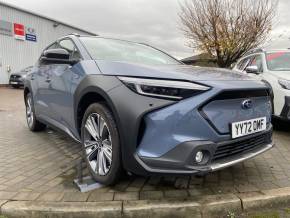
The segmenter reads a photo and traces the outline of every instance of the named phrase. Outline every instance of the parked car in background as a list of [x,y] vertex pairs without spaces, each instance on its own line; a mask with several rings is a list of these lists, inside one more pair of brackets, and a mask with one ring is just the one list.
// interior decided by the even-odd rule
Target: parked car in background
[[223,69],[194,67],[185,65],[169,55],[148,45],[110,38],[69,35],[58,40],[47,47],[41,55],[38,62],[26,79],[24,94],[27,124],[31,131],[39,131],[49,125],[63,131],[82,144],[83,153],[90,172],[95,180],[104,184],[112,184],[118,181],[123,170],[140,175],[169,174],[203,174],[225,168],[258,155],[272,148],[271,106],[268,87],[262,82],[243,74],[239,74]]
[[271,88],[272,92],[271,94],[272,100],[273,116],[285,120],[290,120],[290,49],[278,50],[264,50],[258,49],[243,57],[236,64],[233,69],[237,71],[246,73],[251,77],[259,79],[263,81]]
[[9,85],[15,88],[23,87],[24,85],[24,80],[29,72],[32,70],[33,66],[28,66],[30,67],[27,67],[18,72],[14,73],[11,74],[9,80]]

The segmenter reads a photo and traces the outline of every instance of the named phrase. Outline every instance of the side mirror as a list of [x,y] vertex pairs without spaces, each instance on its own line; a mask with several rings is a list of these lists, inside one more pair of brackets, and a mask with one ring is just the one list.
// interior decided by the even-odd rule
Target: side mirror
[[41,57],[41,61],[46,63],[57,64],[71,64],[71,65],[76,63],[78,61],[76,60],[70,60],[70,55],[68,51],[64,49],[48,49],[43,52],[43,56]]
[[256,66],[249,66],[244,70],[248,73],[257,74],[259,74],[258,69],[258,67]]

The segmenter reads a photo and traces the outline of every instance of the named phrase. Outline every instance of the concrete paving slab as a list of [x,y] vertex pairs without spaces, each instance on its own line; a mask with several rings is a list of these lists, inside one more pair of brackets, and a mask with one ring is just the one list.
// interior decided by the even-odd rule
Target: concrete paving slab
[[178,201],[144,201],[141,200],[137,201],[128,201],[123,203],[123,213],[124,217],[129,218],[136,218],[134,217],[143,218],[153,217],[156,218],[163,218],[172,217],[177,218],[181,217],[184,218],[201,217],[200,204],[196,202],[190,201],[182,201],[184,202]]
[[1,211],[2,214],[10,218],[16,217],[29,218],[36,218],[59,217],[57,218],[64,217],[77,218],[82,217],[91,218],[96,217],[110,218],[121,217],[122,206],[122,202],[117,201],[113,202],[77,202],[47,202],[25,201],[11,201],[2,206]]
[[290,193],[288,193],[282,194],[284,193],[277,191],[276,194],[274,190],[273,190],[269,192],[265,190],[265,191],[260,192],[244,193],[240,194],[239,197],[240,198],[242,202],[243,210],[247,211],[263,209],[275,208],[277,207],[288,206],[290,203]]
[[198,201],[202,206],[202,212],[203,216],[208,217],[221,217],[228,216],[233,213],[236,214],[240,214],[242,210],[242,206],[241,201],[236,195],[232,194],[224,194],[220,195],[210,195],[201,197]]

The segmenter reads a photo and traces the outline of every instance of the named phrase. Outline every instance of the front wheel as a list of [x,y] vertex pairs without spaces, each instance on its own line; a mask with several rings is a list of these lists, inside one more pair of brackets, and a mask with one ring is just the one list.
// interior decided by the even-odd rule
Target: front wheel
[[122,172],[121,155],[119,136],[115,121],[111,113],[105,104],[95,103],[88,107],[84,115],[82,122],[81,132],[83,147],[83,152],[85,156],[86,163],[90,172],[92,176],[96,181],[106,185],[111,185],[117,182],[120,177]]

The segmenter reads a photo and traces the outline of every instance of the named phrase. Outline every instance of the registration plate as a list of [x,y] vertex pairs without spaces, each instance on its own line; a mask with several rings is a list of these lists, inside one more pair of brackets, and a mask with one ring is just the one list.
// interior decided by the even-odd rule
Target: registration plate
[[14,84],[12,85],[17,84],[18,84],[18,82],[10,82],[10,84]]
[[236,138],[248,135],[266,130],[266,117],[262,117],[260,118],[259,118],[248,120],[237,122],[232,123],[231,126],[232,138]]

